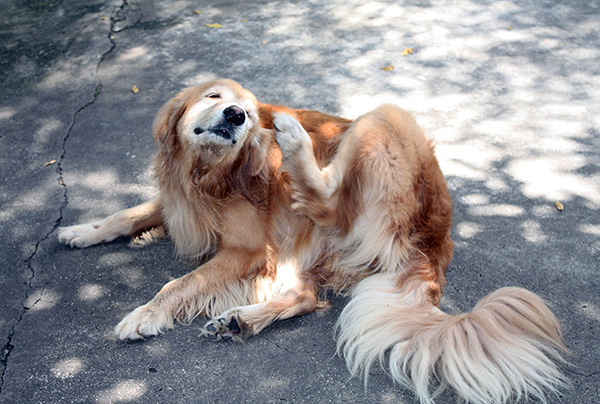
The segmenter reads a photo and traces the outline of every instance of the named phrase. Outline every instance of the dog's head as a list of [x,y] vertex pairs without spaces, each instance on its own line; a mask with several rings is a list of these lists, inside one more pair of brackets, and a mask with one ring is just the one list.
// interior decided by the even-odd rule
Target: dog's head
[[169,178],[173,176],[175,170],[185,177],[189,176],[200,190],[213,196],[224,197],[234,192],[241,192],[250,198],[250,189],[256,181],[251,179],[262,173],[271,140],[270,132],[260,127],[258,103],[254,95],[232,80],[220,79],[185,89],[165,104],[158,113],[154,123],[154,133],[155,143],[158,149],[157,172],[158,177]]
[[259,118],[257,101],[254,95],[232,80],[222,79],[208,82],[198,86],[187,88],[165,104],[158,114],[154,124],[154,131],[155,141],[159,147],[166,148],[170,153],[180,149],[217,160],[236,154],[247,141],[258,141],[253,135],[258,127]]

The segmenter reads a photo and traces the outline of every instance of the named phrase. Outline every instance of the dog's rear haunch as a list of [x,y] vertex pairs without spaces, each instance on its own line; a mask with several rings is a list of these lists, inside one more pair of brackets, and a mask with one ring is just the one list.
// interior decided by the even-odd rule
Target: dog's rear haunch
[[556,364],[566,350],[557,320],[538,296],[519,288],[503,288],[482,299],[471,313],[452,316],[437,308],[454,247],[450,237],[451,203],[444,179],[434,155],[433,146],[409,113],[393,106],[383,106],[352,121],[312,111],[297,110],[259,103],[251,93],[231,80],[217,80],[186,89],[164,105],[154,123],[156,178],[160,193],[153,201],[114,214],[97,222],[60,228],[59,240],[74,247],[85,247],[164,225],[180,255],[204,263],[185,276],[167,283],[152,300],[127,315],[114,329],[118,339],[133,340],[155,335],[173,327],[174,321],[189,322],[199,315],[211,317],[201,333],[214,340],[226,337],[241,339],[256,334],[274,321],[311,312],[325,303],[320,300],[327,290],[353,293],[337,324],[338,351],[344,355],[351,373],[367,376],[373,363],[387,364],[391,378],[414,391],[422,403],[429,403],[447,385],[463,399],[475,403],[500,403],[529,396],[544,400],[548,392],[554,392],[566,383]]

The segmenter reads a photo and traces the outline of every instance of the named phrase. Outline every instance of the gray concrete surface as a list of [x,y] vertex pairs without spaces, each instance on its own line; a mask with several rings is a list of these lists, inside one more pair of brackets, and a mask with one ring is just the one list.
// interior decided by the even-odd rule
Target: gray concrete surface
[[[332,327],[345,301],[335,297],[331,309],[278,323],[243,344],[207,342],[199,337],[200,320],[143,343],[117,343],[110,332],[125,313],[149,299],[167,280],[188,272],[188,265],[175,259],[168,240],[140,249],[130,249],[123,240],[81,251],[57,244],[56,227],[98,218],[147,199],[155,193],[148,162],[152,153],[151,122],[160,105],[181,88],[214,77],[235,78],[264,101],[354,117],[385,101],[410,109],[438,145],[437,152],[455,203],[453,236],[457,244],[442,305],[451,312],[469,311],[481,296],[508,284],[529,288],[548,300],[563,326],[573,365],[564,368],[574,387],[549,400],[553,403],[600,403],[600,210],[600,3],[596,1],[357,1],[170,1],[76,0],[22,1],[4,0],[0,14],[0,345],[0,403],[190,403],[195,402],[414,403],[414,395],[392,383],[382,370],[374,371],[366,390],[359,379],[350,379],[342,360],[334,355]],[[444,394],[438,403],[455,403],[453,394]],[[562,213],[554,207],[555,200],[565,204]],[[405,48],[413,48],[413,54],[402,55]],[[379,70],[392,63],[393,71]],[[220,29],[205,26],[217,22]]]

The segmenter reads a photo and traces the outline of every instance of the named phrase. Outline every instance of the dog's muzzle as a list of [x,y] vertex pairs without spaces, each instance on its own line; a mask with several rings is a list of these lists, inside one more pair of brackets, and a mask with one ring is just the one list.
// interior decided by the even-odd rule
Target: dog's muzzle
[[231,140],[232,144],[236,144],[237,141],[235,133],[237,127],[243,125],[246,119],[246,115],[244,111],[240,108],[236,106],[231,106],[223,110],[223,120],[220,124],[215,127],[208,129],[213,133],[227,140]]

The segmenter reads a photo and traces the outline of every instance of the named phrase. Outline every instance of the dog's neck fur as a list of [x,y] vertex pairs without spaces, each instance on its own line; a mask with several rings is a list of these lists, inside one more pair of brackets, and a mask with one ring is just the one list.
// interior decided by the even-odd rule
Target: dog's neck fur
[[[226,217],[228,208],[240,203],[240,199],[258,209],[265,210],[270,204],[269,198],[272,175],[276,172],[274,167],[277,157],[267,156],[268,150],[273,148],[270,134],[259,128],[256,134],[250,134],[236,155],[232,158],[211,159],[210,156],[179,152],[173,153],[158,153],[155,159],[155,174],[162,197],[170,202],[165,204],[162,212],[169,232],[174,241],[178,255],[195,261],[213,252],[217,248],[222,232],[222,218]],[[257,166],[256,161],[262,163]]]

